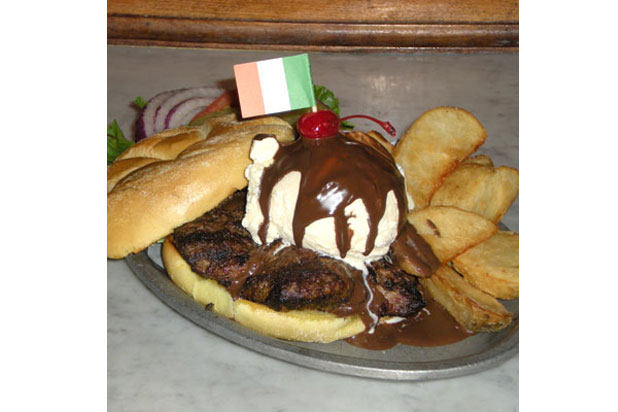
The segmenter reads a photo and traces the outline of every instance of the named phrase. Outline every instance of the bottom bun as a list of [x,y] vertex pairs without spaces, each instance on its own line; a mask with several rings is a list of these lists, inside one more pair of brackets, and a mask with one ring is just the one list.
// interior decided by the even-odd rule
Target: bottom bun
[[365,326],[358,315],[343,317],[339,317],[334,314],[312,310],[294,310],[283,312],[276,311],[264,305],[243,299],[234,300],[229,292],[222,286],[214,280],[204,278],[193,272],[188,264],[179,253],[168,237],[162,246],[162,258],[166,269],[172,281],[181,289],[199,303],[205,305],[212,304],[212,310],[245,326],[260,333],[277,338],[295,341],[328,343],[353,336],[365,330]]

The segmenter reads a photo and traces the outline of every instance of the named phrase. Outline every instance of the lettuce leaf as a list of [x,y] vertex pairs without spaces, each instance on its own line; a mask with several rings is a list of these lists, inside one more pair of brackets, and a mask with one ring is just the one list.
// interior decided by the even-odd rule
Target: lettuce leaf
[[[339,101],[333,92],[324,86],[314,84],[314,93],[316,100],[318,100],[328,107],[331,110],[340,118],[340,110]],[[346,121],[341,123],[341,128],[351,129],[355,126]]]
[[108,125],[107,134],[107,164],[109,165],[123,152],[134,143],[125,138],[116,120],[115,120],[110,124]]
[[132,103],[140,109],[142,109],[146,106],[147,102],[142,96],[137,96]]

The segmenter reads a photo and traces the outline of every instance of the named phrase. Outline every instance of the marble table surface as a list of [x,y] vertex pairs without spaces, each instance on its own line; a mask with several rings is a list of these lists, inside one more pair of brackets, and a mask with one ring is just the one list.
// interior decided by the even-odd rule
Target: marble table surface
[[[140,283],[123,260],[107,260],[108,322],[108,411],[315,411],[388,411],[518,411],[519,373],[518,355],[493,369],[462,377],[424,382],[392,382],[338,375],[305,368],[267,357],[224,340],[193,324],[162,303]],[[330,87],[340,99],[343,115],[361,113],[392,121],[400,134],[425,110],[442,105],[460,106],[473,113],[487,129],[488,140],[478,151],[490,155],[496,164],[518,168],[518,54],[342,54],[310,53],[314,82]],[[107,121],[117,120],[126,135],[131,135],[136,113],[129,103],[137,96],[148,98],[161,91],[177,88],[211,84],[233,79],[232,64],[271,58],[294,53],[280,52],[178,49],[108,46],[107,84],[108,98]],[[517,199],[502,221],[512,230],[519,231]],[[372,124],[354,120],[359,130],[373,128]]]

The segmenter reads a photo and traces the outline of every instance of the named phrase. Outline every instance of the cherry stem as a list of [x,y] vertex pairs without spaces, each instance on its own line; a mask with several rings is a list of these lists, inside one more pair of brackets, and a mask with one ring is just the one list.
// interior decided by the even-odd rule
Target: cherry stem
[[364,115],[351,115],[340,119],[340,123],[348,119],[355,118],[362,118],[370,120],[378,124],[388,133],[395,138],[396,134],[396,130],[395,129],[390,122],[386,121],[387,122],[381,121],[379,120],[370,116]]

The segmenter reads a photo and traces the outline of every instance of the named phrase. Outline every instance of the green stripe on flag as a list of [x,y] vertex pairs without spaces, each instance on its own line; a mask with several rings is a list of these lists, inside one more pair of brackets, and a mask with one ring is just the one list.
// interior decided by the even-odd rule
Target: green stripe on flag
[[300,109],[301,108],[312,107],[316,105],[315,100],[309,62],[309,58],[307,54],[287,57],[282,58],[290,103],[290,110]]

